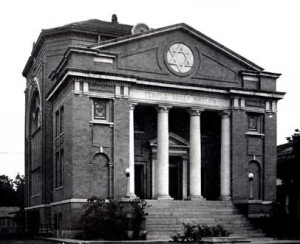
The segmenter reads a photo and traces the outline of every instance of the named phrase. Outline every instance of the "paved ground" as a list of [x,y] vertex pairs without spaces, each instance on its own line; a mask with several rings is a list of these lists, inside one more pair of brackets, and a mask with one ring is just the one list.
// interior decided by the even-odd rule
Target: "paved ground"
[[[36,240],[1,240],[0,238],[0,244],[72,244],[84,244],[82,243],[89,244],[107,244],[111,243],[116,244],[135,244],[139,243],[152,244],[168,244],[168,242],[164,241],[82,241],[69,239],[65,239],[51,238],[51,240],[44,240],[40,239]],[[300,240],[274,240],[270,238],[256,238],[251,240],[251,244],[296,244],[296,243],[300,244]]]
[[0,244],[53,244],[53,242],[44,240],[1,240],[0,238]]

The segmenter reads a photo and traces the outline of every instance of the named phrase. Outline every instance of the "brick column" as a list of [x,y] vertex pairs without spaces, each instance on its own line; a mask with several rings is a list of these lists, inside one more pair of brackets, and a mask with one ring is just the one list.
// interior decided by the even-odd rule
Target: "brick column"
[[222,112],[221,123],[221,163],[220,172],[221,194],[220,198],[223,200],[230,200],[231,198],[231,163],[230,152],[231,148],[230,143],[231,145],[230,132],[231,134],[230,127],[230,112],[228,111],[224,111]]
[[168,114],[170,107],[164,106],[158,106],[157,109],[158,114],[157,115],[157,157],[156,180],[156,199],[172,199],[169,195],[169,133]]
[[202,199],[201,190],[201,129],[200,120],[201,110],[199,109],[191,109],[189,110],[190,116],[190,149],[189,153],[190,163],[190,192],[189,199]]

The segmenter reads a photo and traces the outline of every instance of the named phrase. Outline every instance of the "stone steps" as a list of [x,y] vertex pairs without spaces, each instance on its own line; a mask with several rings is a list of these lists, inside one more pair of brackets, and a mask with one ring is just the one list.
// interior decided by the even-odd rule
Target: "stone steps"
[[147,239],[152,240],[170,240],[171,236],[182,231],[182,223],[190,223],[212,225],[220,224],[234,236],[257,237],[265,237],[265,235],[262,231],[255,228],[249,222],[230,201],[168,201],[161,201],[149,200],[148,203],[151,207],[146,211],[150,214],[147,216],[146,227],[148,234]]

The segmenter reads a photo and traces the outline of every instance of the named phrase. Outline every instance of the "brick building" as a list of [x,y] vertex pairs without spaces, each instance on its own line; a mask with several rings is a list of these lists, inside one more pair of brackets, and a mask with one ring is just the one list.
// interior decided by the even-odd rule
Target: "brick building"
[[[148,199],[170,199],[183,200],[188,199],[205,201],[218,199],[229,200],[235,203],[247,202],[249,198],[249,188],[248,173],[254,173],[253,199],[263,202],[273,202],[276,194],[276,103],[284,94],[276,91],[276,79],[281,75],[269,72],[185,24],[177,24],[153,30],[141,23],[134,26],[119,24],[114,15],[112,22],[93,20],[74,23],[57,28],[42,30],[23,71],[23,75],[26,79],[26,116],[25,120],[26,142],[26,210],[31,229],[35,229],[40,224],[55,224],[67,234],[77,229],[83,203],[91,196],[120,199],[126,196]],[[130,169],[128,189],[124,170]]]

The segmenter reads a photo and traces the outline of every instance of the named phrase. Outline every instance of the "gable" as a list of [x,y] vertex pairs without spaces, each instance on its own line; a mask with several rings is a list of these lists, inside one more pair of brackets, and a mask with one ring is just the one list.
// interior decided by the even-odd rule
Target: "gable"
[[[169,135],[169,147],[173,147],[188,148],[190,143],[183,138],[179,136],[172,132],[170,132]],[[150,146],[153,147],[157,147],[157,138],[150,140]]]
[[[168,81],[168,80],[187,83],[222,87],[242,87],[242,81],[240,71],[243,70],[255,71],[263,69],[258,66],[227,49],[219,44],[212,44],[196,35],[194,33],[182,28],[157,34],[149,34],[140,35],[135,38],[130,36],[118,39],[92,48],[95,49],[117,53],[117,69],[126,74],[142,76],[143,78],[156,79],[163,81]],[[187,50],[189,49],[193,57],[193,63],[189,72],[178,72],[178,68],[184,70],[184,67],[179,65],[184,65],[184,55],[179,55],[178,61],[182,62],[178,64],[177,71],[173,69],[172,64],[168,58],[171,48],[175,46],[181,45]],[[176,65],[173,59],[173,66]]]

